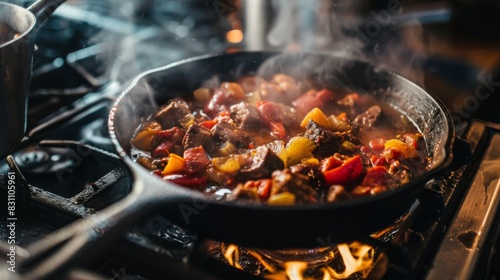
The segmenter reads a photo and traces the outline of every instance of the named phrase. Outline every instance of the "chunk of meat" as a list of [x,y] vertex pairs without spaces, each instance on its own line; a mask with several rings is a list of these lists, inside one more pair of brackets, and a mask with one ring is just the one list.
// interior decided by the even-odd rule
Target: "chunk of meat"
[[344,132],[334,132],[310,120],[306,126],[306,131],[304,134],[304,136],[311,140],[316,144],[317,148],[312,152],[316,157],[322,159],[342,150],[342,143],[347,140],[351,141],[350,133]]
[[251,137],[244,131],[239,128],[235,125],[230,124],[226,122],[220,122],[214,126],[211,131],[216,140],[222,143],[229,141],[238,148],[248,148],[249,143],[251,143]]
[[374,166],[376,167],[369,168],[363,180],[362,185],[365,186],[369,186],[373,187],[380,186],[387,186],[390,178],[389,174],[385,168],[381,166]]
[[173,100],[165,107],[160,110],[155,116],[155,120],[161,125],[163,129],[168,129],[174,127],[182,127],[183,122],[191,113],[188,106],[184,101],[180,100]]
[[389,187],[396,187],[407,183],[411,181],[412,177],[412,173],[408,170],[406,166],[402,165],[399,161],[393,161],[390,166],[388,171],[391,175],[391,179],[389,183]]
[[183,155],[184,159],[184,169],[186,173],[191,174],[196,174],[204,172],[206,168],[210,163],[206,153],[202,146],[192,148],[185,150]]
[[193,124],[187,130],[182,141],[182,146],[184,150],[201,146],[208,152],[211,152],[215,147],[212,134],[210,130],[202,126],[197,124]]
[[283,170],[277,170],[272,173],[272,184],[271,195],[283,192],[290,192],[295,194],[295,201],[299,203],[312,202],[316,202],[317,192],[309,183],[309,178],[305,175],[298,173],[292,173],[290,169],[285,169]]
[[230,107],[231,117],[240,128],[245,129],[258,129],[260,126],[260,117],[259,112],[256,107],[250,105],[244,102],[241,102]]
[[313,165],[304,163],[299,163],[301,164],[296,164],[290,167],[290,171],[295,174],[300,174],[307,177],[308,178],[308,182],[310,186],[316,189],[317,189],[321,188],[319,187],[325,184],[325,180],[323,174],[318,168],[318,167]]
[[246,164],[241,167],[239,174],[239,178],[244,181],[249,180],[254,180],[258,178],[269,178],[274,170],[283,169],[284,167],[284,163],[272,150],[265,146],[260,146],[255,149],[249,151],[250,156],[249,163],[250,164]]
[[236,186],[228,197],[228,200],[243,199],[258,202],[262,201],[261,200],[258,193],[258,189],[256,188],[251,187],[247,187],[247,184],[241,184],[241,183]]
[[230,82],[223,82],[220,86],[214,93],[210,100],[206,104],[204,108],[204,113],[212,117],[214,117],[221,112],[228,111],[228,106],[229,106],[238,102],[245,98],[245,91],[238,83]]
[[372,127],[373,125],[377,120],[380,116],[382,112],[382,108],[377,105],[375,105],[369,108],[364,112],[359,115],[354,119],[353,124],[359,127]]

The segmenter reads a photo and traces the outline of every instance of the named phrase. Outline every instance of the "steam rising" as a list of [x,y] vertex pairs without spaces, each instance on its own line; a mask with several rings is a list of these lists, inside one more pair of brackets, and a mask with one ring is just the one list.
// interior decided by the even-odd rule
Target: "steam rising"
[[276,11],[275,16],[271,19],[269,32],[265,35],[268,43],[264,48],[283,50],[298,50],[331,53],[342,57],[359,59],[388,69],[400,74],[418,83],[423,84],[423,77],[421,69],[421,63],[425,58],[423,54],[424,47],[422,29],[419,22],[410,14],[404,14],[400,0],[391,0],[387,2],[386,6],[378,9],[371,9],[359,1],[339,1],[319,0],[315,1],[299,0],[273,0],[272,7]]

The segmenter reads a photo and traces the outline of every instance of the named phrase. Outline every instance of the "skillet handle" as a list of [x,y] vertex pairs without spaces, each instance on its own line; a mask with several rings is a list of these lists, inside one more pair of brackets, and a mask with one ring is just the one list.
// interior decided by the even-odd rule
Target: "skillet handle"
[[161,205],[184,202],[192,200],[191,192],[185,191],[179,188],[172,188],[162,184],[151,184],[151,178],[144,177],[147,173],[144,169],[143,174],[137,174],[142,171],[134,173],[134,184],[132,192],[123,199],[101,211],[95,214],[75,222],[34,244],[27,249],[30,256],[20,263],[20,271],[24,279],[28,280],[43,279],[51,279],[55,275],[63,271],[71,265],[78,265],[90,260],[109,245],[129,226]]
[[36,27],[39,28],[52,14],[60,5],[66,1],[67,0],[38,0],[28,7],[27,9],[34,14],[37,20],[36,21]]

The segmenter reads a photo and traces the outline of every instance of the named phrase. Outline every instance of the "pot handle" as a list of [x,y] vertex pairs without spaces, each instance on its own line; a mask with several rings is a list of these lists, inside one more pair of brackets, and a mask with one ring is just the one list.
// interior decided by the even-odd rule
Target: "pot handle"
[[55,10],[57,8],[63,3],[67,0],[38,0],[28,7],[27,9],[34,14],[37,20],[36,21],[36,26],[39,27],[50,17]]

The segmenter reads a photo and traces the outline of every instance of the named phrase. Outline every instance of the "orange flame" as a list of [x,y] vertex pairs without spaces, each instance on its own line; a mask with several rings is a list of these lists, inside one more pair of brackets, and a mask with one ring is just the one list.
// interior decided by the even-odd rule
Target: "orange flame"
[[263,266],[264,272],[260,276],[272,280],[299,280],[306,279],[306,271],[309,272],[316,271],[315,278],[307,277],[307,279],[320,279],[324,280],[343,279],[347,279],[357,273],[356,278],[361,274],[364,278],[368,275],[370,268],[374,267],[375,253],[373,247],[357,242],[353,242],[349,244],[341,244],[337,245],[338,255],[336,255],[344,266],[343,271],[339,271],[333,268],[331,264],[327,264],[319,267],[310,266],[307,262],[301,261],[300,259],[296,260],[288,261],[278,264],[274,261],[269,262],[263,255],[254,250],[241,248],[233,244],[225,246],[221,243],[221,249],[225,249],[223,256],[227,260],[228,264],[239,269],[244,270],[239,262],[242,261],[241,250],[244,250],[243,256],[251,257],[259,264]]
[[231,244],[229,244],[225,253],[224,252],[224,256],[228,262],[230,266],[232,266],[242,270],[242,268],[239,264],[239,250],[238,246]]
[[356,272],[361,271],[372,266],[373,262],[373,248],[370,246],[362,244],[358,242],[354,242],[349,246],[346,244],[342,244],[338,245],[338,249],[344,263],[345,269],[342,273],[338,273],[330,267],[326,268],[335,279],[345,279],[349,277]]

